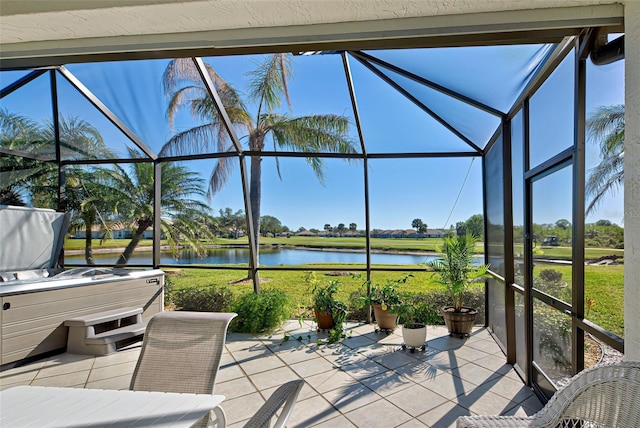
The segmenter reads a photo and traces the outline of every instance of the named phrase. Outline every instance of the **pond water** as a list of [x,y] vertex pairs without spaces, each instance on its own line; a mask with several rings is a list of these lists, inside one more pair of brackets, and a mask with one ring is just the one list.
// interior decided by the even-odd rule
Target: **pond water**
[[[329,250],[318,251],[314,250],[282,248],[260,248],[260,264],[265,266],[296,265],[314,263],[356,263],[365,265],[367,256],[363,253]],[[249,259],[249,251],[245,248],[216,248],[209,249],[205,257],[200,258],[192,251],[187,249],[181,250],[178,260],[174,259],[170,252],[162,252],[160,264],[243,264],[248,265]],[[371,253],[371,264],[416,264],[435,259],[436,256],[426,255],[385,253]],[[97,264],[115,264],[120,253],[110,253],[106,254],[93,254]],[[152,252],[135,252],[130,261],[131,264],[151,264]],[[77,255],[65,255],[65,264],[85,264],[84,254]]]

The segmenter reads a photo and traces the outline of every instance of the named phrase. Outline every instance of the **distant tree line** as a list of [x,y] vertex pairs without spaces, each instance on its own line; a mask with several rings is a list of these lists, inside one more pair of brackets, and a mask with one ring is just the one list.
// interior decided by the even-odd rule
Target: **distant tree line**
[[[585,246],[590,247],[613,248],[624,249],[624,229],[608,220],[602,219],[594,223],[586,224],[585,231]],[[347,226],[343,223],[333,226],[329,223],[324,224],[323,229],[299,227],[295,232],[287,226],[282,224],[281,220],[271,215],[265,215],[260,218],[260,234],[264,237],[298,233],[308,231],[317,234],[323,231],[335,235],[341,236],[348,232],[358,232],[357,224],[352,222]],[[244,210],[235,210],[228,207],[219,210],[219,215],[214,217],[209,224],[212,233],[218,236],[236,239],[246,235],[247,225]],[[552,237],[557,238],[557,245],[564,246],[570,246],[572,237],[572,223],[566,219],[560,219],[553,223],[533,224],[533,235],[537,245],[544,245],[545,238]],[[485,239],[484,220],[482,214],[474,214],[465,221],[458,221],[445,232],[449,234],[462,235],[468,231],[481,240]],[[490,237],[494,240],[502,240],[504,235],[503,226],[489,224]],[[411,225],[419,235],[427,232],[429,226],[421,219],[417,218],[412,221]],[[514,226],[514,241],[522,243],[523,226]],[[381,233],[382,229],[371,229],[372,234]],[[363,236],[365,231],[359,231]]]
[[[624,249],[624,228],[608,220],[602,219],[592,223],[585,224],[585,247]],[[559,219],[555,223],[533,224],[533,237],[538,245],[544,245],[545,238],[552,237],[557,237],[557,245],[564,246],[571,246],[572,238],[572,224],[566,219]],[[514,226],[514,240],[517,242],[523,242],[523,226]]]

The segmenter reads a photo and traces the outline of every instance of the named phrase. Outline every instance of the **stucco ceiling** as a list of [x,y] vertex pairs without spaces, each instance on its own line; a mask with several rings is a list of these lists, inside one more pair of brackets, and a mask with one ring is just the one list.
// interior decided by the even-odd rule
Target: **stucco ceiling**
[[497,0],[283,0],[78,0],[48,1],[0,0],[0,50],[3,59],[137,51],[155,51],[188,48],[220,48],[267,45],[271,46],[346,40],[442,36],[463,32],[477,34],[549,28],[569,28],[581,19],[590,19],[596,25],[611,25],[616,23],[604,19],[622,16],[622,6],[611,0],[535,0],[535,10],[530,10],[532,2]]

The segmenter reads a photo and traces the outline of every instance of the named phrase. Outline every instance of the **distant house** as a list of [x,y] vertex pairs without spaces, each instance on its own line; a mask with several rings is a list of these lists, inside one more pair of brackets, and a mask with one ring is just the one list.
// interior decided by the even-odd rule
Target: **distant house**
[[421,237],[430,238],[440,238],[444,237],[446,234],[445,230],[439,229],[427,229],[426,233],[421,235]]
[[344,233],[341,235],[344,237],[359,237],[360,235],[361,234],[357,231],[348,231]]
[[[92,226],[91,235],[92,239],[101,239],[104,233],[104,232],[103,228],[99,225],[94,225]],[[85,230],[84,228],[80,228],[75,230],[75,232],[72,236],[72,238],[77,239],[84,239],[86,236]]]
[[295,236],[312,237],[318,236],[316,234],[312,232],[307,230],[303,230],[295,234]]
[[336,232],[320,231],[317,234],[318,237],[335,237],[339,236]]
[[416,238],[418,237],[418,233],[417,232],[415,229],[407,229],[402,232],[404,232],[403,237],[410,238]]
[[397,229],[395,230],[376,230],[375,232],[371,232],[371,237],[378,238],[414,238],[412,239],[421,238],[441,238],[445,236],[446,232],[441,229],[427,229],[427,232],[419,235],[415,229]]
[[404,238],[405,236],[406,231],[401,229],[399,229],[391,231],[391,234],[390,234],[392,238]]
[[378,238],[391,238],[393,233],[393,231],[391,230],[378,230],[374,232],[371,232],[371,237]]

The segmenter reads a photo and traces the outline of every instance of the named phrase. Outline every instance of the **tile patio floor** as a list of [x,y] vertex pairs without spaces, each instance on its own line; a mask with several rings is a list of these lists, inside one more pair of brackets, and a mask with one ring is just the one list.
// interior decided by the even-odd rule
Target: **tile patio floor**
[[[324,337],[324,333],[316,333],[311,323],[302,326],[296,321],[289,321],[281,330],[272,335],[259,337],[243,334],[229,334],[214,393],[226,395],[223,405],[230,428],[240,427],[260,406],[277,386],[291,379],[302,378],[306,381],[289,422],[288,427],[454,427],[457,416],[473,414],[532,414],[541,408],[541,404],[529,388],[524,385],[511,366],[504,364],[504,355],[484,328],[476,328],[468,339],[449,338],[444,327],[428,327],[428,346],[425,352],[402,350],[400,330],[390,334],[375,332],[372,325],[348,324],[349,337],[340,344],[317,346],[317,340]],[[19,384],[111,389],[127,389],[140,349],[138,344],[112,355],[99,357],[62,354],[20,367],[0,372],[0,390]]]

